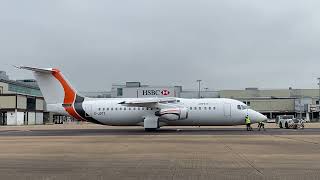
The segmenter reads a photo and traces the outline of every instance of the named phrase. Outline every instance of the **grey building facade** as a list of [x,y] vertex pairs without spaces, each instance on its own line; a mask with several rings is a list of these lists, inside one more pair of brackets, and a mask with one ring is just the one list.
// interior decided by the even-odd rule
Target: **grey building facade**
[[10,80],[8,76],[4,72],[0,72],[0,125],[36,125],[43,124],[47,121],[49,121],[49,113],[45,110],[46,107],[44,99],[39,88],[34,80],[24,80],[16,81]]

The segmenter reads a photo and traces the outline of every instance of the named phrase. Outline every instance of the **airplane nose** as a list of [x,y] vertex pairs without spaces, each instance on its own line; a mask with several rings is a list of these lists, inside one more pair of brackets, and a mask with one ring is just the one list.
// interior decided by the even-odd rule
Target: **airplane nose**
[[259,112],[259,117],[258,118],[259,122],[262,122],[267,121],[268,118],[264,115],[260,113]]
[[266,121],[268,118],[262,114],[256,111],[250,109],[248,113],[248,114],[252,121],[252,123],[256,123]]

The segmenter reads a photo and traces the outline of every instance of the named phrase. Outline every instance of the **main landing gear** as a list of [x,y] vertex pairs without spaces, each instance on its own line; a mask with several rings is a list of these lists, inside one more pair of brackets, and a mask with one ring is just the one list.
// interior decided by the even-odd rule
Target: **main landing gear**
[[158,128],[145,128],[145,132],[153,132],[157,131]]
[[144,120],[144,128],[146,132],[151,132],[155,131],[160,127],[159,124],[159,120],[158,120],[159,118],[155,116],[150,116],[152,117],[146,117]]

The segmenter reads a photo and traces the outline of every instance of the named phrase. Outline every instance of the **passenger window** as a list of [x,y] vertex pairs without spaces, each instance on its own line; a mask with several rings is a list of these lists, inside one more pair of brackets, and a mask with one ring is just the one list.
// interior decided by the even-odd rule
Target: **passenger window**
[[209,107],[209,110],[211,110],[211,107]]
[[122,109],[123,108],[119,108],[120,112]]
[[117,111],[117,108],[114,109]]
[[213,107],[213,110],[217,109],[215,108],[217,107]]
[[191,110],[192,110],[192,107],[188,108]]
[[238,105],[237,107],[240,111],[241,109],[241,105]]
[[133,108],[133,110],[136,110],[136,108]]
[[109,108],[107,108],[107,111],[109,111]]
[[101,108],[98,108],[98,111],[101,111]]
[[194,110],[197,110],[197,107],[194,107]]
[[129,108],[129,112],[131,109],[132,108]]
[[207,107],[204,107],[204,110],[207,110]]
[[113,111],[113,108],[111,108],[111,111]]
[[125,111],[128,109],[124,108]]
[[199,110],[201,110],[201,107],[199,107]]

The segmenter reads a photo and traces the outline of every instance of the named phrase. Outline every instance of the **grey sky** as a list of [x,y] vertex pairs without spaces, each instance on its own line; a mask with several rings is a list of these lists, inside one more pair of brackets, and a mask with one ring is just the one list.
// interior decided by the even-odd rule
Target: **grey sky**
[[109,90],[112,83],[118,83],[126,81],[141,81],[145,84],[162,85],[182,85],[188,88],[196,87],[195,79],[203,79],[205,87],[213,89],[236,89],[248,87],[271,88],[316,88],[316,77],[320,76],[319,66],[320,62],[320,1],[294,0],[193,0],[90,0],[86,1],[76,0],[55,0],[51,1],[37,0],[1,0],[0,5],[0,69],[7,71],[12,78],[17,79],[33,77],[30,72],[14,70],[9,64],[60,68],[75,87],[81,90]]

